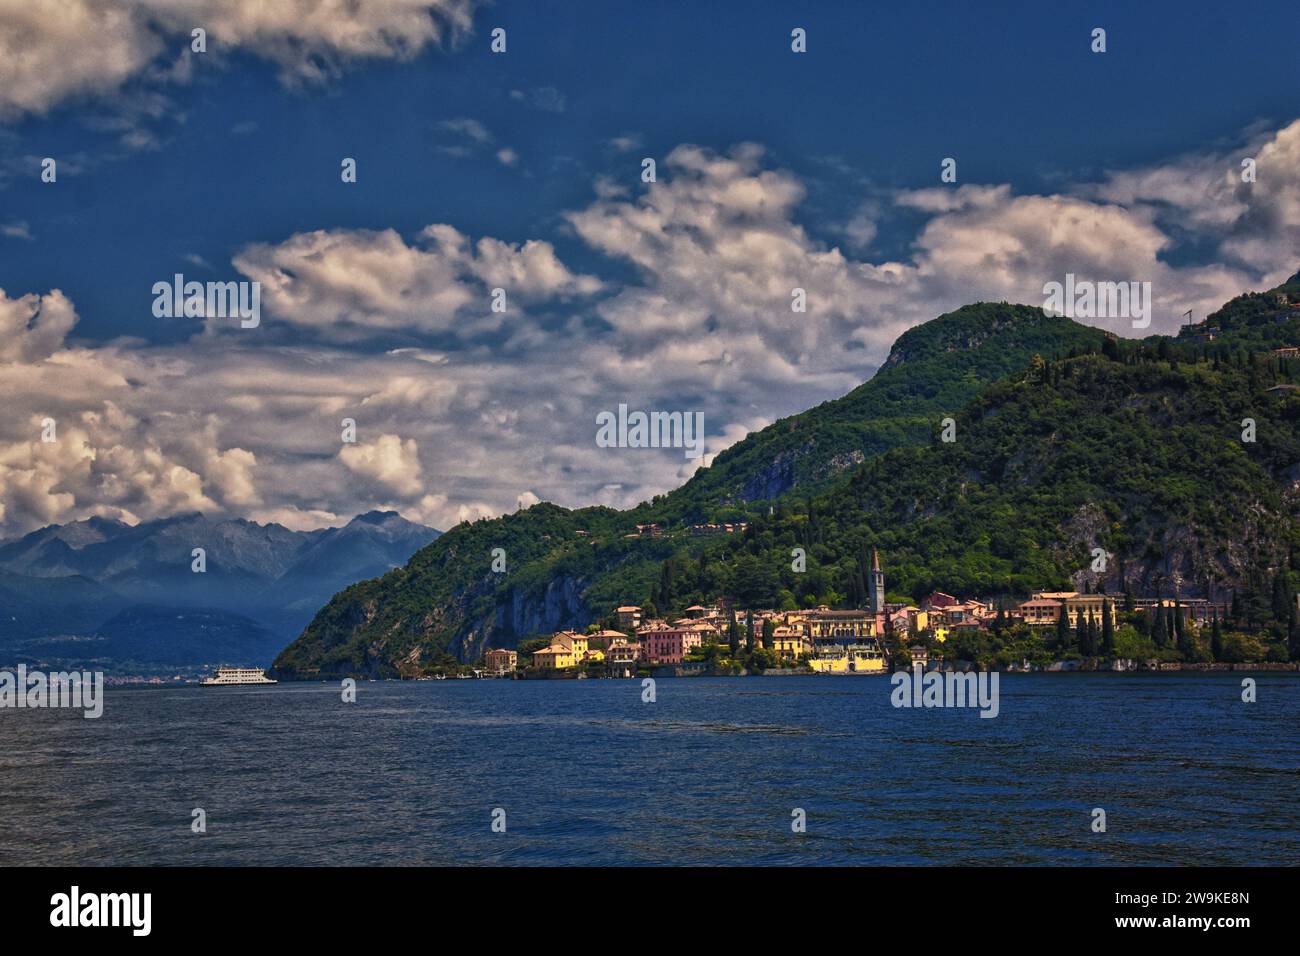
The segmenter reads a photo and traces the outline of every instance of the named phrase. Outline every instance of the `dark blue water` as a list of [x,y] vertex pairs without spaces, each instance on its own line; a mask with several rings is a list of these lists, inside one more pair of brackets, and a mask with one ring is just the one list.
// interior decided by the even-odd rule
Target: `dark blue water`
[[[660,680],[656,703],[643,703],[637,681],[361,683],[356,704],[342,704],[337,685],[107,690],[104,717],[86,721],[76,712],[0,710],[0,864],[1288,864],[1300,861],[1300,674],[1257,674],[1259,702],[1241,703],[1239,674],[1106,675],[1002,675],[1000,716],[981,720],[975,710],[909,710],[890,707],[888,679],[875,677]],[[1090,832],[1093,807],[1107,810],[1108,833]],[[191,834],[191,810],[207,811],[207,834]],[[807,833],[790,831],[793,808],[807,811]],[[505,809],[507,832],[491,832],[492,810]]]

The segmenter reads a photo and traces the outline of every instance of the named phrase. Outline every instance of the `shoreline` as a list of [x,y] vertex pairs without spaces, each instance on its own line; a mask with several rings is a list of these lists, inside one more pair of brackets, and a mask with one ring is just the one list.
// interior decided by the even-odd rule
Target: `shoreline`
[[[1089,674],[1142,675],[1180,673],[1273,673],[1300,672],[1300,662],[1260,662],[1256,663],[1144,662],[1136,666],[1118,667],[1083,667],[1074,662],[1056,662],[1046,666],[991,668],[988,672],[997,671],[1004,674]],[[650,672],[629,677],[600,677],[552,672],[471,678],[465,680],[494,681],[528,681],[532,682],[593,680],[598,681],[635,681],[647,678],[662,679],[773,677],[799,677],[814,678],[837,677],[890,677],[893,671],[885,670],[862,673],[841,673],[831,674],[792,669],[774,669],[760,672],[700,671],[683,671],[679,666],[668,665]],[[352,675],[341,675],[334,677],[292,677],[280,675],[280,684],[336,683]],[[353,678],[358,680],[391,682],[438,682],[434,677]],[[968,666],[927,667],[926,672],[939,671],[979,672],[979,668]],[[446,680],[458,680],[449,676]]]

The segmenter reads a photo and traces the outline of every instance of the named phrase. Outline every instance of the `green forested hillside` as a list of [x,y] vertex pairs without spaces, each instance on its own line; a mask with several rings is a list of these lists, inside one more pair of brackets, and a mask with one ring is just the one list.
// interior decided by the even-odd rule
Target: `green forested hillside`
[[[1279,575],[1290,576],[1300,554],[1297,514],[1300,481],[1300,393],[1300,368],[1269,351],[1286,323],[1271,322],[1266,346],[1257,338],[1260,325],[1223,323],[1215,342],[1121,341],[1029,307],[979,305],[944,316],[902,335],[880,373],[853,393],[751,436],[682,488],[627,513],[600,508],[571,511],[544,504],[504,518],[459,526],[417,554],[406,567],[340,592],[276,662],[280,675],[412,673],[559,628],[584,626],[620,603],[652,604],[668,613],[695,601],[728,595],[752,607],[860,603],[862,562],[870,546],[882,549],[891,595],[917,597],[933,588],[991,597],[1068,584],[1142,593],[1266,595]],[[751,489],[770,486],[771,461],[792,452],[794,486],[774,503],[746,504]],[[747,534],[691,539],[682,524],[724,512],[750,520]],[[623,537],[647,521],[662,521],[670,533],[661,539]],[[1090,571],[1091,551],[1099,546],[1112,556],[1103,575]],[[491,571],[491,551],[505,548],[507,571]],[[863,463],[835,481],[835,471],[848,455]],[[807,551],[807,570],[792,570],[791,550]],[[943,441],[941,420],[955,419],[955,441]],[[1243,419],[1253,419],[1255,442],[1243,441]]]
[[980,303],[965,307],[905,332],[895,343],[885,363],[871,379],[843,397],[774,423],[719,454],[713,463],[668,497],[666,518],[710,515],[719,503],[740,503],[775,499],[797,488],[804,491],[824,489],[873,455],[926,441],[935,418],[955,411],[991,382],[1023,368],[1034,354],[1049,356],[1081,348],[1100,348],[1104,333],[1062,317],[1047,317],[1038,307]]

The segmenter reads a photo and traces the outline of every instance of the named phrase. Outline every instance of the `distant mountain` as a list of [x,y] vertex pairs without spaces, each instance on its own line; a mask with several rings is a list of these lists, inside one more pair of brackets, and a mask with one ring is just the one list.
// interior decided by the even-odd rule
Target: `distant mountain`
[[[264,525],[242,519],[219,519],[191,513],[129,526],[103,517],[46,527],[0,546],[0,654],[16,656],[31,639],[101,634],[113,619],[111,648],[129,646],[133,661],[149,660],[148,647],[154,645],[158,662],[179,663],[177,648],[187,648],[193,663],[211,662],[202,650],[217,634],[223,635],[212,651],[260,648],[258,658],[269,658],[272,645],[290,640],[337,589],[403,564],[413,553],[439,536],[437,531],[409,522],[394,512],[373,512],[358,516],[345,526],[298,533],[275,523]],[[134,622],[157,640],[127,639],[123,629]],[[206,572],[192,571],[193,549],[205,550]],[[206,616],[171,614],[185,609],[202,610]]]
[[46,577],[31,576],[0,570],[0,654],[13,642],[55,634],[88,634],[99,623],[125,606],[126,601],[110,589],[80,574]]
[[[1275,290],[1236,298],[1204,323],[1216,331],[1126,341],[1028,306],[978,304],[949,313],[903,334],[877,375],[850,394],[747,436],[677,490],[625,512],[596,507],[571,511],[546,503],[498,519],[461,524],[413,556],[406,566],[340,591],[274,663],[279,677],[410,674],[560,628],[584,627],[629,601],[671,614],[690,604],[727,595],[749,606],[851,604],[861,592],[864,555],[880,547],[892,595],[913,597],[932,589],[989,596],[1023,594],[1032,588],[1098,585],[1147,593],[1238,596],[1247,608],[1300,582],[1300,367],[1274,348],[1300,345],[1300,285],[1294,280]],[[689,524],[720,518],[748,521],[743,535],[690,535]],[[499,546],[511,557],[507,574],[491,573],[488,555]],[[792,547],[805,548],[808,569],[798,574],[789,565]],[[1090,571],[1094,547],[1112,555],[1104,573]],[[940,421],[953,418],[956,441],[943,441]],[[1241,441],[1246,417],[1257,425],[1257,441]],[[637,525],[661,524],[660,535],[638,535]]]
[[249,663],[263,666],[271,662],[283,642],[278,635],[245,616],[218,609],[136,606],[120,612],[96,628],[95,636],[104,640],[104,656],[114,661],[129,662],[156,662],[175,665],[187,665],[197,660],[219,664]]

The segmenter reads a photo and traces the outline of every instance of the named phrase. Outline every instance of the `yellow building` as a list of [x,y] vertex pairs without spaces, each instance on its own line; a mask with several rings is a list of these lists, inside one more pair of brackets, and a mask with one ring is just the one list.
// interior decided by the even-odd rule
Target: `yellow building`
[[771,649],[784,658],[792,660],[796,659],[803,654],[812,652],[813,648],[812,642],[797,628],[786,626],[777,626],[774,631],[771,641]]
[[873,647],[857,645],[846,646],[826,646],[815,653],[808,663],[811,669],[818,673],[835,674],[864,674],[885,672],[885,661],[880,651]]
[[[1030,601],[1020,605],[1026,623],[1040,626],[1055,625],[1060,605],[1064,606],[1070,628],[1077,628],[1081,613],[1085,621],[1090,619],[1100,626],[1105,612],[1109,614],[1112,625],[1118,624],[1116,601],[1112,596],[1096,594],[1083,594],[1076,592],[1033,592]],[[1057,602],[1058,606],[1054,614],[1045,602]]]
[[816,643],[820,643],[841,638],[851,638],[856,639],[876,636],[876,617],[864,611],[846,610],[842,611],[819,608],[815,610],[802,612],[799,616],[809,637]]
[[572,631],[561,631],[552,636],[551,647],[560,646],[569,651],[579,662],[586,656],[590,648],[589,637]]
[[576,666],[577,662],[572,651],[561,646],[555,644],[537,651],[532,656],[533,666],[540,670],[560,670]]
[[591,651],[588,636],[569,631],[561,631],[553,635],[550,645],[534,653],[532,658],[534,667],[539,669],[558,670],[578,666],[585,659],[592,657],[603,661],[604,655],[601,650]]

